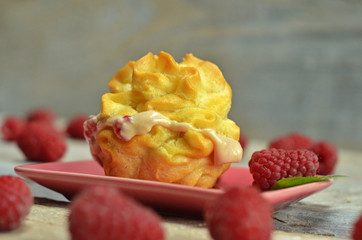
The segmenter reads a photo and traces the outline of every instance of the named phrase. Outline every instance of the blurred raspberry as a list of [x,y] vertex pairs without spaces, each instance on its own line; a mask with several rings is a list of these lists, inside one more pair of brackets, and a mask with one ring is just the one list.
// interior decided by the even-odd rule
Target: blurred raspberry
[[31,122],[26,125],[17,140],[17,144],[29,161],[51,162],[59,160],[64,154],[66,150],[66,144],[65,139],[63,134],[59,132],[54,128],[47,124],[43,124],[42,122]]
[[27,115],[27,121],[30,122],[38,121],[50,123],[54,123],[57,117],[56,113],[52,110],[48,108],[38,108],[31,110]]
[[283,149],[287,150],[306,149],[310,148],[313,145],[314,141],[310,138],[309,137],[299,133],[290,133],[283,136],[273,139],[269,144],[269,148]]
[[257,189],[253,187],[235,187],[228,190],[222,195],[214,201],[207,203],[204,212],[204,217],[211,236],[216,240],[244,239],[245,240],[266,240],[271,239],[272,225],[272,208],[270,203],[266,200],[265,200]]
[[13,116],[8,116],[4,121],[1,128],[2,135],[4,140],[9,141],[16,141],[19,135],[23,129],[25,123],[21,118]]
[[258,186],[261,190],[267,190],[271,188],[275,182],[281,179],[290,177],[305,176],[312,176],[316,175],[317,170],[319,166],[318,159],[317,155],[313,152],[309,150],[304,149],[296,150],[272,149],[265,149],[260,151],[254,152],[249,162],[249,169],[252,175],[254,180],[254,184]]
[[240,132],[239,142],[245,152],[245,150],[248,144],[248,137],[241,133]]
[[150,209],[144,207],[117,191],[116,189],[104,186],[97,186],[86,189],[72,201],[70,208],[70,214],[68,219],[70,232],[73,240],[101,240],[105,239],[110,240],[117,239],[164,240],[164,233],[162,227],[161,220],[157,214]]
[[320,141],[315,144],[309,149],[313,151],[313,152],[317,154],[319,162],[319,168],[317,172],[319,174],[323,175],[327,175],[333,173],[337,162],[338,157],[338,153],[336,147],[329,143],[325,141]]
[[28,215],[33,204],[33,197],[30,189],[26,183],[21,179],[17,177],[13,176],[0,176],[0,231],[7,231],[15,229],[19,227],[22,223],[27,215]]
[[354,224],[353,228],[352,229],[352,239],[355,240],[362,240],[362,214],[361,214]]
[[84,129],[83,127],[84,123],[88,118],[88,116],[80,114],[75,116],[68,122],[68,123],[66,131],[71,138],[80,139],[85,139],[84,133]]

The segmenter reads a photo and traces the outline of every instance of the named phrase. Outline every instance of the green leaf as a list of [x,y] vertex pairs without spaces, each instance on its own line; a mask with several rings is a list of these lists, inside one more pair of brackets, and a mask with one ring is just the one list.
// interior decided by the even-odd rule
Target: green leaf
[[332,178],[345,177],[347,177],[343,175],[331,175],[327,176],[316,176],[300,177],[296,177],[284,178],[276,182],[271,188],[271,190],[275,190],[280,189],[291,187],[305,184],[310,183],[316,182],[325,181]]

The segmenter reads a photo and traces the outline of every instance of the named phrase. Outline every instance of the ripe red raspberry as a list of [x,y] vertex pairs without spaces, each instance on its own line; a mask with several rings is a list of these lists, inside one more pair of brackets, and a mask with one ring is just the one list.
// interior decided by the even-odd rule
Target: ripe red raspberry
[[245,134],[240,133],[239,142],[245,152],[245,150],[248,144],[248,140],[247,136],[243,135]]
[[266,200],[265,200],[257,189],[253,187],[235,187],[228,190],[217,199],[206,204],[204,212],[204,217],[208,227],[211,236],[216,240],[244,239],[245,240],[266,240],[271,238],[272,226],[272,208],[270,203]]
[[13,176],[0,176],[0,231],[6,231],[18,228],[22,223],[26,216],[28,215],[33,204],[33,199],[31,191],[27,184],[21,179],[17,177]]
[[68,219],[70,232],[73,240],[101,240],[105,239],[109,240],[118,239],[160,240],[164,239],[164,234],[159,216],[150,209],[144,207],[132,200],[113,188],[104,186],[96,186],[87,189],[78,195],[71,204],[70,209],[70,214]]
[[17,140],[17,144],[27,158],[27,159],[32,161],[51,162],[59,160],[64,154],[66,150],[66,144],[65,139],[63,134],[59,132],[54,128],[47,124],[43,124],[39,122],[33,122],[27,124],[22,132],[19,136]]
[[319,174],[323,175],[327,175],[333,173],[334,170],[337,162],[338,157],[338,153],[336,147],[329,143],[325,141],[321,141],[316,143],[309,149],[311,150],[315,153],[317,154],[319,162],[319,168],[317,172]]
[[273,139],[269,144],[269,148],[283,149],[290,150],[303,149],[307,149],[311,147],[313,145],[314,141],[310,138],[309,137],[302,134],[296,133],[290,133],[283,136]]
[[39,121],[43,122],[52,123],[56,120],[57,116],[55,112],[50,109],[46,108],[38,108],[31,110],[27,115],[27,120],[28,122]]
[[289,150],[308,149],[316,153],[320,164],[317,173],[323,175],[327,175],[333,173],[333,172],[338,160],[338,156],[337,149],[335,146],[328,142],[324,141],[315,142],[310,138],[304,135],[297,133],[291,133],[275,139],[270,142],[269,148],[279,148]]
[[355,240],[362,240],[362,213],[359,218],[358,218],[354,224],[352,231],[352,239]]
[[249,169],[252,175],[254,180],[254,184],[258,186],[261,190],[267,190],[271,188],[275,182],[283,178],[302,176],[312,176],[316,175],[317,170],[319,166],[318,159],[317,155],[313,152],[305,149],[296,150],[292,150],[276,149],[265,149],[260,151],[254,152],[249,162]]
[[1,128],[3,139],[7,141],[14,141],[16,140],[23,129],[25,122],[20,118],[14,116],[10,116],[6,118],[5,119]]
[[84,122],[89,118],[87,116],[79,114],[79,115],[74,116],[68,123],[66,131],[71,138],[80,139],[84,139],[84,130],[83,126]]

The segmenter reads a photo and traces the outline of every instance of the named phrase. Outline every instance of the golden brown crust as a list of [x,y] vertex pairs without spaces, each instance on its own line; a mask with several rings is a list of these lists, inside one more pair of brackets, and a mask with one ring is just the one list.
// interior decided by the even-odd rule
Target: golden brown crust
[[[169,53],[160,52],[158,56],[149,53],[137,61],[132,61],[118,71],[116,75],[109,81],[110,92],[102,96],[100,117],[104,119],[115,116],[133,115],[140,112],[149,111],[156,111],[175,121],[190,123],[193,127],[201,129],[207,128],[214,129],[217,134],[238,140],[239,134],[239,129],[235,123],[226,117],[231,106],[231,89],[219,69],[215,64],[198,59],[191,54],[185,55],[183,61],[178,65]],[[212,187],[219,176],[229,168],[230,164],[214,165],[213,152],[214,148],[213,143],[209,138],[196,131],[190,130],[184,133],[176,132],[161,126],[155,126],[149,133],[133,137],[130,141],[121,140],[114,134],[112,128],[106,128],[99,133],[97,140],[102,152],[103,164],[107,175],[162,181],[202,187]]]

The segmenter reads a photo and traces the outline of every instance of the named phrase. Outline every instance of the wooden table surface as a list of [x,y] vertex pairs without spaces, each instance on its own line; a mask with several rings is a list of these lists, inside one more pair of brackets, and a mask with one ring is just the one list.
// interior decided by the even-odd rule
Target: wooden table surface
[[[358,152],[339,149],[340,160],[335,173],[346,175],[350,177],[337,179],[332,186],[320,192],[306,198],[274,214],[274,228],[273,239],[349,239],[351,226],[362,211],[362,176],[360,172],[362,168],[362,152]],[[23,226],[11,232],[0,233],[0,240],[33,240],[50,239],[57,240],[70,239],[67,229],[67,219],[69,202],[61,195],[32,182],[28,181],[35,197],[35,203]],[[179,217],[163,217],[167,239],[173,240],[178,239],[211,239],[205,224],[202,220],[198,220]],[[15,144],[0,141],[0,175],[9,174],[15,174],[13,170],[14,166],[27,163]],[[68,139],[68,150],[62,161],[71,161],[91,158],[85,141],[77,141]],[[265,142],[259,141],[251,141],[245,152],[243,160],[240,166],[246,166],[252,152],[265,148]]]

